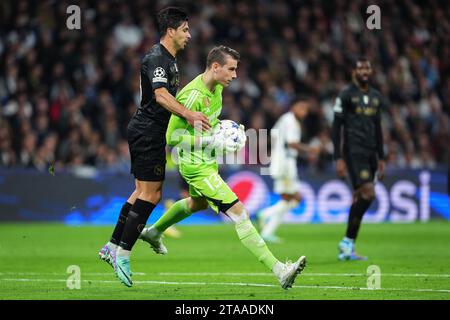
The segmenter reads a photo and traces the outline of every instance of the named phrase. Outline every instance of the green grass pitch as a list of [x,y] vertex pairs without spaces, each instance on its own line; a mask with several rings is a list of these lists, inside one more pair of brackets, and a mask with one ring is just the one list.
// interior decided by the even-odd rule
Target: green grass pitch
[[[337,244],[344,231],[345,225],[283,225],[278,233],[284,239],[284,243],[269,246],[277,258],[283,261],[287,259],[295,260],[299,255],[306,255],[308,260],[307,267],[290,290],[282,290],[273,276],[242,246],[230,224],[206,226],[179,226],[182,235],[181,239],[164,238],[169,251],[167,256],[155,255],[147,244],[139,240],[133,251],[131,263],[134,284],[133,288],[127,288],[118,281],[109,265],[99,260],[97,252],[108,239],[113,226],[89,226],[73,227],[56,224],[0,224],[0,299],[191,299],[246,299],[295,299],[450,299],[450,223],[441,221],[422,224],[366,224],[362,226],[357,245],[358,252],[369,256],[369,261],[337,262]],[[67,288],[67,268],[72,265],[79,266],[81,274],[81,289],[71,289]],[[379,266],[381,273],[381,288],[377,290],[368,289],[367,268],[371,265]]]

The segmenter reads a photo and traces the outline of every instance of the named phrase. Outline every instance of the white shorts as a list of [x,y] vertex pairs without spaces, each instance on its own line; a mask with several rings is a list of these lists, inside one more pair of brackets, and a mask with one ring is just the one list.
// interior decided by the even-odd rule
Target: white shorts
[[274,182],[274,192],[278,194],[298,194],[300,186],[300,182],[298,178],[297,166],[296,160],[292,158],[283,159],[281,162],[279,158],[275,158],[271,163],[271,175]]
[[284,177],[286,178],[280,178],[274,179],[274,192],[278,194],[287,194],[292,195],[296,194],[300,192],[300,182],[298,178]]

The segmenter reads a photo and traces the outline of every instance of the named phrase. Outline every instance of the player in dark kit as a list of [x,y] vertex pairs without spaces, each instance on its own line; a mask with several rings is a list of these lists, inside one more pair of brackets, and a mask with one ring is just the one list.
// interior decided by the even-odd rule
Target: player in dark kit
[[160,43],[154,45],[143,59],[141,65],[141,104],[129,123],[127,132],[131,161],[131,172],[135,177],[135,189],[122,208],[117,223],[110,240],[99,252],[100,258],[112,265],[120,281],[127,286],[132,286],[130,263],[130,253],[151,213],[161,198],[161,191],[165,173],[166,156],[165,151],[166,144],[165,135],[170,115],[173,113],[186,119],[188,123],[202,129],[206,130],[210,128],[207,117],[203,113],[190,111],[174,99],[179,87],[179,73],[175,57],[178,51],[183,50],[190,38],[187,14],[178,8],[170,7],[162,10],[158,13],[158,24],[161,35]]
[[[368,82],[372,72],[371,62],[364,58],[358,58],[355,63],[352,75],[353,82],[342,90],[336,100],[334,107],[334,119],[332,131],[334,148],[334,157],[336,161],[336,170],[339,177],[344,178],[348,170],[353,187],[353,202],[350,209],[347,227],[346,235],[339,244],[338,260],[366,260],[367,258],[355,254],[355,242],[363,216],[370,206],[375,197],[375,189],[374,182],[376,178],[382,180],[384,176],[384,166],[385,168],[383,145],[383,138],[381,126],[381,111],[387,107],[379,91],[370,86]],[[343,140],[341,138],[343,130]]]

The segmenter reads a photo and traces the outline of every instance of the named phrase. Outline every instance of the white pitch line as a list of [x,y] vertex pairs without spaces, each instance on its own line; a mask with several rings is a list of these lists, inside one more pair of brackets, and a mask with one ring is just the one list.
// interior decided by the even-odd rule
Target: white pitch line
[[[268,276],[272,277],[273,273],[216,273],[206,272],[202,273],[190,272],[170,272],[150,273],[136,272],[132,275],[142,276],[151,275],[174,276]],[[320,276],[329,277],[335,276],[340,277],[366,277],[369,275],[362,273],[310,273],[306,272],[302,273],[302,277],[322,277]],[[449,278],[450,274],[427,274],[415,273],[411,274],[391,273],[381,273],[380,276],[397,277],[417,277],[440,278]],[[0,272],[0,276],[5,275],[11,276],[18,275],[28,276],[51,275],[57,276],[60,275],[67,275],[67,273],[57,272],[50,273],[28,272]],[[82,272],[82,275],[95,276],[108,276],[114,273],[112,271],[108,273],[98,273]]]
[[[3,275],[10,275],[8,276],[15,275],[32,275],[30,276],[37,275],[52,275],[56,276],[67,275],[70,273],[65,273],[61,272],[57,273],[56,272],[50,273],[29,272],[28,272],[0,272],[0,276]],[[115,273],[112,271],[108,273],[96,273],[82,272],[81,271],[82,275],[99,276],[109,276]],[[140,272],[136,272],[132,274],[135,275],[144,276],[148,274]]]
[[[273,276],[273,273],[204,273],[174,272],[162,272],[157,275],[174,276]],[[418,273],[412,274],[386,273],[382,273],[378,275],[384,276],[401,277],[434,277],[438,278],[443,277],[445,278],[450,277],[450,274],[422,274]],[[358,276],[362,277],[366,277],[369,275],[362,273],[302,273],[302,276],[312,276],[310,277],[319,276],[330,276],[349,277]],[[370,275],[375,275],[374,273]]]
[[[355,291],[359,290],[364,291],[395,291],[418,292],[450,293],[450,289],[425,289],[389,288],[371,289],[363,287],[332,286],[316,286],[296,285],[292,288],[301,289],[321,289],[350,290]],[[213,285],[236,286],[266,287],[275,287],[279,288],[279,285],[269,284],[251,283],[217,282],[185,282],[163,281],[153,281],[147,280],[145,281],[132,281],[136,284],[152,284],[175,285]],[[23,278],[17,279],[0,279],[0,281],[25,282],[67,282],[67,279],[27,279]],[[118,283],[118,281],[106,280],[81,280],[81,282],[100,283]]]

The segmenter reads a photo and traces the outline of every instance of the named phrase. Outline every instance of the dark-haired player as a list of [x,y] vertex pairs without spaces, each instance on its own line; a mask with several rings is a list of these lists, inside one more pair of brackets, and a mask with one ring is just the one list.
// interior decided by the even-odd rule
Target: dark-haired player
[[374,182],[376,178],[383,180],[385,165],[383,147],[383,138],[381,124],[381,111],[387,106],[379,91],[369,85],[369,79],[373,71],[369,60],[365,58],[358,58],[355,63],[352,75],[352,83],[342,90],[337,98],[334,106],[333,141],[337,175],[342,178],[349,173],[354,191],[353,196],[353,202],[350,209],[346,233],[339,245],[338,260],[364,260],[368,258],[360,256],[355,253],[355,243],[363,216],[370,206],[375,197],[375,189]]
[[[177,147],[180,162],[179,169],[180,173],[189,186],[189,197],[178,201],[161,216],[153,226],[144,229],[141,236],[142,240],[148,242],[157,254],[167,254],[167,249],[162,242],[161,235],[168,227],[188,217],[195,212],[211,207],[216,213],[221,212],[228,216],[234,224],[237,235],[242,244],[262,263],[271,271],[284,289],[291,288],[296,278],[302,271],[306,264],[306,256],[301,256],[295,263],[282,263],[273,255],[251,222],[248,211],[236,195],[218,173],[218,163],[212,149],[234,152],[244,146],[245,142],[225,138],[216,132],[211,135],[199,135],[190,124],[180,117],[173,115],[170,120],[166,136],[169,144]],[[207,115],[212,125],[218,124],[222,108],[222,92],[237,76],[237,68],[240,57],[238,52],[226,46],[219,46],[212,49],[207,56],[206,70],[185,86],[176,97],[192,110],[201,110]]]
[[189,31],[188,18],[186,13],[179,8],[169,7],[158,12],[158,24],[161,35],[160,42],[152,47],[142,60],[141,67],[141,104],[129,123],[127,131],[131,160],[131,172],[135,178],[135,189],[122,208],[117,223],[110,240],[99,252],[100,258],[112,265],[119,279],[127,286],[132,286],[130,266],[130,254],[133,247],[153,210],[161,198],[161,191],[165,173],[166,156],[165,151],[166,142],[165,135],[169,119],[172,113],[185,119],[191,125],[200,125],[205,130],[210,128],[207,118],[200,112],[191,111],[179,103],[175,98],[179,85],[179,72],[176,60],[177,52],[184,49],[191,37]]

